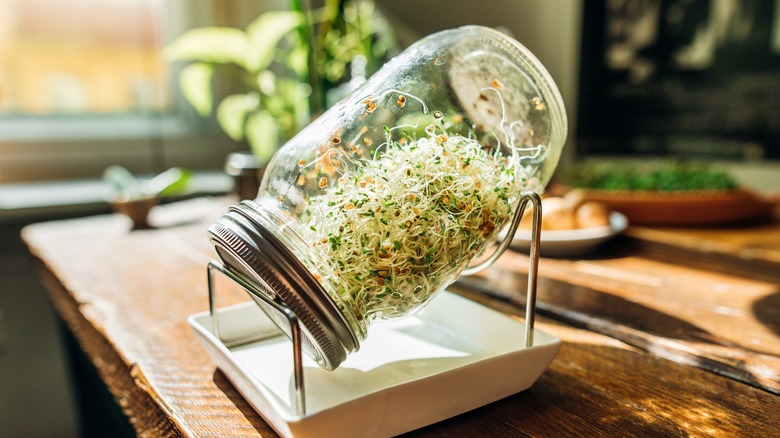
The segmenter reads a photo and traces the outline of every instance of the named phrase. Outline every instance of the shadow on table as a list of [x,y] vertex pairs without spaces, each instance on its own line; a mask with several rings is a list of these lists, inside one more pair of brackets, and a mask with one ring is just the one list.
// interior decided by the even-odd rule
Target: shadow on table
[[[774,392],[779,388],[776,375],[756,374],[757,369],[775,362],[776,356],[744,345],[735,345],[698,326],[695,320],[686,320],[609,293],[540,277],[538,285],[537,313],[572,326],[605,335],[660,357],[710,370]],[[524,308],[524,289],[527,276],[509,271],[487,272],[483,275],[460,279],[456,286],[463,286],[463,292],[475,292],[498,298]],[[776,326],[778,318],[767,312],[760,316],[765,324]],[[776,309],[775,300],[780,299],[777,295],[772,295],[764,301],[766,309]]]
[[[628,256],[633,252],[641,249],[643,257],[668,264],[678,264],[717,274],[728,273],[732,275],[739,276],[778,285],[773,293],[755,301],[751,307],[756,319],[776,335],[780,336],[780,273],[776,263],[759,260],[743,259],[727,255],[697,251],[655,243],[633,241],[627,239],[614,246],[608,246],[610,250],[602,253],[599,259]],[[706,337],[697,339],[711,341],[710,337]],[[768,353],[755,350],[755,352],[764,354]],[[753,351],[748,347],[743,348]],[[680,337],[684,341],[686,338]]]
[[[518,436],[548,436],[557,434],[567,436],[683,436],[696,435],[707,429],[738,433],[741,428],[761,430],[763,421],[772,421],[770,412],[760,412],[754,417],[743,412],[731,411],[727,380],[714,380],[702,370],[652,358],[635,350],[583,343],[565,342],[559,355],[544,374],[530,389],[445,421],[411,432],[403,437],[444,436],[507,436],[509,431]],[[674,405],[685,409],[669,410]]]
[[[717,342],[711,333],[690,322],[615,295],[584,287],[544,278],[540,278],[538,282],[537,303],[536,308],[538,313],[551,318],[598,332],[628,328],[652,335],[699,342]],[[476,292],[495,297],[519,306],[525,307],[525,290],[527,279],[526,275],[506,270],[497,270],[492,272],[486,271],[479,276],[461,277],[452,289]]]
[[547,281],[540,280],[540,288],[544,291],[540,294],[537,309],[543,314],[559,319],[567,320],[571,323],[596,331],[603,332],[609,330],[623,331],[624,327],[651,335],[677,339],[683,341],[717,343],[718,341],[710,332],[693,323],[635,302],[630,301],[618,296],[578,286],[562,288],[559,284],[547,284]]
[[753,303],[752,310],[757,320],[761,322],[776,335],[780,337],[780,292],[776,292],[776,293],[768,295],[761,299],[757,300]]
[[260,416],[223,373],[217,368],[214,373],[213,380],[215,384],[235,405],[246,419],[259,434],[264,436],[274,430]]

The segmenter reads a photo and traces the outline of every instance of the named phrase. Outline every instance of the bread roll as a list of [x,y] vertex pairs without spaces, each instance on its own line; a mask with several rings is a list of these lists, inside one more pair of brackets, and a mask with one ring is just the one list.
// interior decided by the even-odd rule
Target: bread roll
[[[609,210],[604,204],[587,200],[582,192],[577,190],[569,192],[565,197],[547,197],[542,199],[542,230],[552,231],[557,230],[569,230],[596,227],[609,226]],[[531,229],[533,220],[533,204],[528,203],[518,228]]]
[[567,192],[563,197],[563,198],[567,203],[570,208],[575,211],[584,203],[588,200],[585,193],[582,189],[572,189]]
[[585,228],[609,226],[609,209],[603,204],[592,201],[586,201],[581,204],[575,212],[576,223],[578,228]]
[[542,230],[568,230],[575,229],[577,225],[575,218],[574,212],[569,206],[568,202],[562,198],[558,197],[550,197],[542,200]]

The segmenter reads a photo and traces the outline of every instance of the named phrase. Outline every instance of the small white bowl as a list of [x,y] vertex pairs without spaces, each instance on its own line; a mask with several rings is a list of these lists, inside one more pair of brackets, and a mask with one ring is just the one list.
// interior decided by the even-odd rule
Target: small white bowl
[[[628,220],[622,213],[612,211],[610,215],[610,226],[585,228],[570,230],[558,230],[548,231],[542,230],[541,234],[540,255],[552,257],[564,257],[579,256],[591,253],[601,244],[624,231],[628,225]],[[530,251],[531,237],[531,231],[527,229],[518,229],[510,245],[511,248],[526,253]]]

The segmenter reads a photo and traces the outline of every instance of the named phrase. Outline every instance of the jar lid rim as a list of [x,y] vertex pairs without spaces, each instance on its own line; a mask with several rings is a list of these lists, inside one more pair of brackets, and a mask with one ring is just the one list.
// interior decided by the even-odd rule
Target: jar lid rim
[[[298,258],[271,232],[256,209],[257,205],[251,201],[244,201],[239,205],[230,207],[228,212],[208,229],[212,243],[216,248],[227,251],[234,260],[225,257],[222,251],[216,251],[226,267],[245,279],[247,268],[277,295],[270,299],[278,299],[294,313],[311,345],[317,352],[307,351],[324,369],[333,370],[346,359],[347,353],[359,349],[358,338],[347,323],[337,305]],[[276,318],[270,317],[286,336],[291,337],[290,329],[278,323]],[[250,279],[249,284],[255,284],[257,279]],[[243,267],[233,266],[238,261]]]

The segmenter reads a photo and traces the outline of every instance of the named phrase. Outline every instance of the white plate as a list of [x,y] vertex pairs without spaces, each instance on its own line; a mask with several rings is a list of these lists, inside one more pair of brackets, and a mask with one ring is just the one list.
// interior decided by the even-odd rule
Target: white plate
[[[593,252],[599,245],[624,231],[628,225],[628,220],[622,213],[612,211],[610,215],[610,226],[597,227],[569,230],[541,231],[540,255],[554,257],[581,256]],[[530,248],[531,231],[526,229],[519,229],[515,234],[510,247],[519,251],[528,252]]]
[[267,332],[269,337],[244,346],[227,349],[213,334],[211,317],[208,312],[192,315],[188,320],[202,344],[219,367],[254,408],[280,435],[287,437],[350,437],[393,436],[431,424],[476,408],[529,388],[546,369],[561,347],[558,339],[539,330],[534,330],[534,346],[524,348],[524,324],[477,303],[445,291],[417,314],[398,321],[374,324],[358,352],[353,353],[336,371],[328,372],[306,357],[304,363],[307,414],[303,417],[295,412],[292,345],[253,302],[220,309],[220,325],[226,338],[242,333]]

